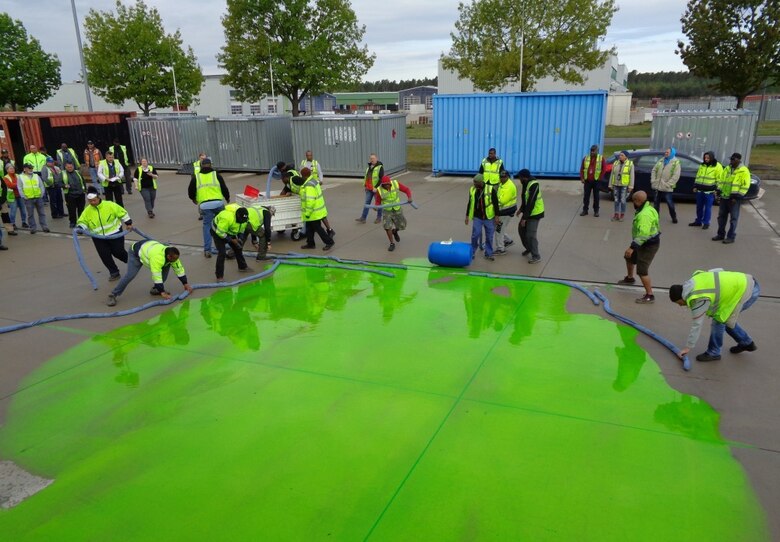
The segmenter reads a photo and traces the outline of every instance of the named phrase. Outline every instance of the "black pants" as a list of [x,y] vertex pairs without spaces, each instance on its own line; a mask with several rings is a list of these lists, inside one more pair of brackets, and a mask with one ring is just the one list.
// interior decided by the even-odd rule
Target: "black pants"
[[318,233],[321,239],[325,245],[333,245],[334,243],[332,238],[322,226],[322,221],[320,218],[319,220],[305,221],[306,229],[306,238],[308,246],[315,246],[314,237],[315,232]]
[[[226,245],[228,244],[228,240],[220,237],[211,229],[211,235],[217,250],[216,267],[215,273],[218,280],[224,278],[224,264],[226,257]],[[240,243],[237,243],[237,246],[231,245],[235,255],[239,270],[247,269],[247,265]]]
[[85,208],[85,194],[74,195],[68,194],[65,197],[65,202],[67,207],[69,218],[69,227],[74,228],[79,217]]
[[588,181],[586,180],[583,185],[584,190],[583,205],[583,211],[587,213],[591,195],[592,194],[593,199],[593,209],[595,213],[599,213],[599,204],[600,194],[598,186],[598,181]]
[[49,187],[47,190],[49,197],[51,215],[53,219],[62,218],[65,213],[63,199],[62,188]]
[[128,254],[124,244],[124,238],[120,237],[115,239],[100,239],[92,238],[94,244],[100,258],[103,263],[108,270],[111,276],[120,275],[119,270],[113,258],[116,258],[124,263],[128,263]]
[[130,165],[125,166],[123,165],[124,170],[125,186],[125,193],[130,194],[132,193],[132,186],[133,180],[132,169]]
[[111,182],[104,188],[105,194],[105,200],[115,202],[123,207],[123,187],[121,183],[115,182]]

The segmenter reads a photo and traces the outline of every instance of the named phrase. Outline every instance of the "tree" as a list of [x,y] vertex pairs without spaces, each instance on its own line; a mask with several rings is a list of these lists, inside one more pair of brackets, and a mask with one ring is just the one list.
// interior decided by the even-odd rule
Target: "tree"
[[[86,65],[90,83],[96,94],[105,98],[109,103],[120,105],[127,100],[133,100],[146,117],[152,109],[175,106],[177,94],[180,105],[190,105],[199,92],[204,79],[192,48],[183,49],[180,31],[166,35],[159,12],[155,8],[149,9],[142,0],[128,7],[116,0],[116,14],[91,9],[85,20],[85,31],[88,44],[84,49]],[[177,83],[174,88],[174,74]]]
[[300,99],[305,95],[316,95],[334,88],[345,87],[357,82],[372,67],[375,56],[358,45],[365,32],[365,26],[358,26],[356,16],[348,0],[227,0],[228,13],[222,18],[226,42],[217,58],[228,73],[222,81],[235,88],[240,99],[247,101],[257,101],[271,93],[272,89],[291,100],[293,116],[298,116]]
[[0,13],[0,69],[2,74],[0,78],[0,106],[10,105],[13,110],[35,107],[53,95],[59,88],[61,84],[60,68],[61,64],[56,55],[46,53],[41,47],[39,41],[33,37],[29,37],[21,21],[12,19],[7,13]]
[[780,81],[780,3],[776,0],[690,0],[681,19],[683,33],[688,40],[688,44],[678,41],[676,52],[692,73],[700,77],[715,79],[712,88],[737,98],[737,108],[742,108],[745,97],[761,88],[765,84]]
[[582,70],[591,70],[603,65],[615,50],[600,51],[596,43],[604,37],[616,8],[613,0],[472,0],[471,4],[459,3],[459,18],[451,35],[453,42],[449,54],[442,56],[444,68],[457,71],[461,77],[470,79],[479,90],[492,91],[507,84],[520,81],[521,90],[532,90],[537,80],[547,76],[570,83],[583,84]]

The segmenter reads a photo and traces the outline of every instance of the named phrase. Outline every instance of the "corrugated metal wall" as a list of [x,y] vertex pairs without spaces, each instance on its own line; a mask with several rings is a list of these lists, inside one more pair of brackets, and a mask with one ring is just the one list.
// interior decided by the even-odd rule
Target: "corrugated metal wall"
[[718,159],[723,161],[734,152],[742,153],[744,164],[749,164],[756,129],[757,113],[749,110],[734,110],[732,111],[697,111],[659,112],[654,115],[652,127],[651,144],[652,149],[661,149],[671,146],[676,147],[678,151],[697,156],[707,151],[714,151]]
[[315,158],[321,163],[326,176],[360,176],[364,174],[369,155],[374,152],[383,163],[385,171],[389,174],[406,170],[406,136],[405,115],[346,115],[341,116],[303,117],[292,119],[293,146],[296,163],[304,159],[306,150],[311,150]]
[[207,117],[187,117],[148,117],[128,119],[131,140],[137,159],[144,157],[148,159],[150,163],[159,168],[179,168],[183,163],[190,162],[196,159],[199,151],[208,149]]
[[472,174],[477,172],[490,147],[494,147],[508,170],[514,174],[525,167],[538,176],[578,176],[581,160],[593,143],[603,147],[607,94],[603,91],[582,92],[565,92],[506,94],[440,95],[434,96],[434,109],[436,113],[433,130],[433,169],[435,173]]

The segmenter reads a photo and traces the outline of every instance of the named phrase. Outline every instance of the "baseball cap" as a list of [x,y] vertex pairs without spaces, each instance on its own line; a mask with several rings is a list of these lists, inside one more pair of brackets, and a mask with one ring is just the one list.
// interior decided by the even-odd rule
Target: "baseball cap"
[[473,181],[476,182],[484,182],[484,178],[482,174],[477,174],[473,177]]
[[211,165],[212,163],[212,159],[209,157],[207,157],[202,160],[201,161],[201,166],[206,165]]

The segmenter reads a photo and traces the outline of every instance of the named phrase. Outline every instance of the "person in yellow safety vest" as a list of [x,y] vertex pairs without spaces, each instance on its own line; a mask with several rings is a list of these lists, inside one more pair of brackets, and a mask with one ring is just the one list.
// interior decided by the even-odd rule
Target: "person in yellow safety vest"
[[150,291],[150,295],[159,295],[165,299],[170,299],[171,295],[164,289],[164,283],[167,278],[169,270],[173,269],[186,291],[191,293],[193,289],[189,284],[184,267],[180,260],[180,252],[176,247],[168,246],[153,240],[146,240],[133,243],[129,253],[128,268],[122,279],[108,296],[107,306],[116,306],[117,299],[124,291],[131,281],[135,278],[142,266],[146,266],[150,269],[154,285]]
[[681,162],[676,156],[676,148],[670,147],[665,150],[664,157],[657,162],[651,171],[651,186],[655,193],[653,200],[656,211],[660,212],[661,199],[665,200],[669,209],[673,224],[677,224],[678,222],[673,196],[674,190],[681,174]]
[[539,222],[544,216],[545,207],[539,182],[533,177],[528,169],[523,169],[518,172],[518,177],[521,182],[521,203],[516,215],[521,216],[518,228],[518,233],[525,250],[523,251],[522,256],[529,256],[528,263],[535,264],[540,262],[541,258],[538,246],[538,234]]
[[141,193],[147,213],[150,218],[155,218],[154,207],[157,189],[157,180],[158,176],[154,167],[150,164],[146,158],[142,158],[139,166],[135,172],[135,178],[136,190]]
[[[733,153],[730,158],[730,165],[724,168],[717,189],[719,199],[718,230],[717,235],[712,238],[713,241],[721,241],[725,244],[735,243],[737,225],[739,218],[741,204],[751,185],[751,175],[749,170],[746,166],[741,164],[742,157],[740,153]],[[726,225],[730,218],[728,233],[726,231]]]
[[70,148],[67,144],[63,142],[60,148],[56,153],[60,168],[64,169],[65,164],[69,161],[73,163],[76,169],[80,169],[80,163],[78,159],[78,156],[74,149]]
[[508,235],[509,225],[517,210],[517,187],[511,178],[508,171],[505,170],[500,172],[500,183],[497,189],[497,194],[499,205],[497,216],[499,220],[495,233],[494,250],[494,255],[501,255],[506,254],[506,248],[512,245],[514,242]]
[[[105,236],[111,236],[121,233],[123,222],[127,230],[132,231],[133,227],[131,218],[125,209],[116,203],[102,200],[97,192],[97,187],[89,186],[86,197],[88,205],[77,220],[77,228],[88,231],[94,235]],[[109,281],[119,280],[120,274],[114,258],[126,263],[128,262],[128,254],[125,248],[123,236],[106,239],[93,237],[92,239],[101,261],[110,273]]]
[[224,276],[224,262],[227,254],[226,245],[230,244],[235,256],[239,272],[251,271],[245,260],[239,236],[246,230],[249,214],[246,208],[233,204],[220,211],[213,220],[210,232],[217,250],[216,273],[216,281],[222,281]]
[[[204,152],[200,152],[197,160],[192,163],[193,170],[193,174],[196,175],[200,172],[201,166],[201,161],[207,157],[207,156]],[[198,209],[198,220],[203,220],[203,214],[199,206]]]
[[70,229],[75,228],[77,219],[85,209],[85,197],[87,189],[86,184],[81,174],[76,168],[75,164],[71,161],[66,161],[61,176],[61,183],[64,193],[65,203],[68,210],[69,224]]
[[584,189],[583,202],[583,210],[579,216],[587,216],[592,193],[594,217],[599,217],[599,202],[600,195],[599,188],[599,184],[602,174],[606,169],[606,164],[602,155],[598,153],[599,148],[598,145],[592,145],[590,149],[590,153],[583,158],[580,169],[580,179]]
[[628,159],[629,152],[624,150],[619,153],[618,160],[614,161],[610,175],[609,188],[613,195],[614,199],[614,213],[611,221],[623,221],[626,208],[626,203],[628,196],[634,189],[635,173],[633,162]]
[[29,145],[29,153],[24,156],[23,164],[29,164],[33,167],[32,172],[36,174],[40,175],[42,170],[45,167],[47,155],[39,151],[36,145]]
[[325,230],[322,225],[322,219],[327,216],[327,210],[321,186],[317,180],[311,176],[311,170],[304,168],[299,177],[293,177],[291,182],[300,187],[301,205],[302,217],[306,227],[306,243],[300,247],[306,249],[315,249],[314,234],[317,233],[325,245],[322,250],[328,251],[334,246],[334,242],[332,238]]
[[388,251],[394,251],[396,247],[395,242],[400,242],[400,237],[398,232],[406,229],[407,223],[400,204],[400,196],[399,192],[403,192],[407,197],[407,201],[412,202],[412,195],[411,191],[408,187],[386,175],[381,179],[380,184],[376,190],[376,205],[393,205],[383,209],[383,224],[389,243]]
[[465,223],[467,226],[472,220],[471,245],[471,256],[473,261],[484,229],[485,234],[484,245],[484,258],[490,261],[494,261],[493,248],[493,240],[495,227],[499,222],[496,212],[499,207],[497,192],[492,186],[485,183],[483,174],[476,174],[473,179],[473,185],[469,190],[469,198],[467,203]]
[[708,229],[710,224],[712,207],[714,202],[717,188],[722,175],[723,167],[717,160],[713,151],[708,151],[703,154],[703,161],[698,170],[694,183],[694,191],[696,195],[696,219],[688,225],[692,227],[697,227],[701,226],[704,230]]
[[132,183],[133,179],[130,156],[125,145],[121,145],[118,138],[113,138],[113,145],[108,149],[114,156],[117,161],[121,164],[123,168],[125,187],[125,193],[129,195],[132,193]]
[[648,203],[646,191],[636,191],[631,198],[636,212],[632,226],[632,241],[630,247],[624,252],[627,274],[618,284],[635,284],[634,273],[635,269],[645,289],[645,295],[635,300],[639,304],[647,304],[655,302],[649,272],[649,268],[660,246],[660,234],[658,213],[653,206]]
[[267,258],[267,252],[270,247],[271,222],[271,217],[275,212],[272,207],[271,209],[261,206],[254,206],[247,209],[249,214],[246,230],[242,235],[242,245],[250,234],[257,249],[256,261],[260,261]]
[[45,191],[45,187],[41,178],[38,174],[33,171],[34,167],[31,163],[24,163],[23,168],[23,173],[18,176],[18,189],[20,198],[25,205],[30,233],[35,234],[37,230],[37,226],[35,218],[35,213],[37,212],[42,228],[44,232],[50,232],[47,221],[45,212],[43,195]]
[[724,330],[736,341],[737,345],[730,348],[731,353],[738,354],[744,351],[754,352],[757,348],[754,341],[737,322],[740,313],[751,307],[760,296],[760,287],[753,275],[716,268],[708,271],[695,271],[692,278],[681,284],[671,285],[669,292],[670,301],[682,306],[689,306],[693,321],[686,345],[678,354],[681,359],[696,345],[705,316],[712,318],[711,332],[707,349],[704,353],[697,355],[696,359],[703,362],[720,360]]
[[481,163],[478,173],[482,174],[485,184],[494,188],[496,188],[500,181],[500,172],[504,170],[504,165],[502,160],[496,156],[496,148],[489,148],[488,155]]
[[[3,214],[5,214],[6,204],[8,197],[9,190],[6,184],[2,181],[0,181],[0,209],[2,209]],[[3,243],[3,233],[6,229],[4,227],[0,227],[0,250],[4,251],[9,249]]]
[[115,202],[121,206],[124,206],[123,201],[123,186],[124,170],[122,165],[115,158],[112,152],[107,151],[105,155],[105,159],[99,162],[98,171],[98,177],[103,187],[106,200]]
[[[7,227],[6,228],[10,235],[17,236],[17,228],[15,220],[17,209],[21,215],[21,228],[28,228],[27,219],[27,213],[24,201],[20,196],[19,189],[19,177],[16,173],[14,162],[11,161],[5,165],[5,175],[2,182],[8,187],[8,203],[9,213]],[[5,222],[5,215],[2,220]]]
[[41,176],[44,185],[48,194],[51,214],[52,219],[58,219],[66,216],[62,191],[61,180],[61,169],[55,165],[55,160],[51,157],[47,157],[46,164],[42,171]]
[[[324,179],[324,174],[321,166],[317,160],[313,159],[313,154],[311,150],[307,150],[305,159],[301,161],[300,169],[309,168],[314,176],[322,186]],[[332,237],[335,235],[335,231],[331,227],[328,217],[327,216],[323,218],[323,224],[328,234]]]
[[225,208],[225,203],[230,201],[230,195],[224,180],[220,174],[212,168],[212,158],[204,157],[200,162],[200,167],[192,176],[188,188],[188,196],[199,208],[203,214],[203,235],[204,257],[209,258],[218,252],[212,248],[211,226],[215,216]]
[[[364,186],[365,196],[363,209],[360,217],[354,220],[360,223],[366,223],[370,205],[374,197],[374,191],[380,182],[381,178],[385,175],[383,164],[378,158],[376,154],[372,153],[369,157],[369,161],[364,176]],[[374,223],[379,224],[382,219],[382,209],[376,209],[377,215]]]

